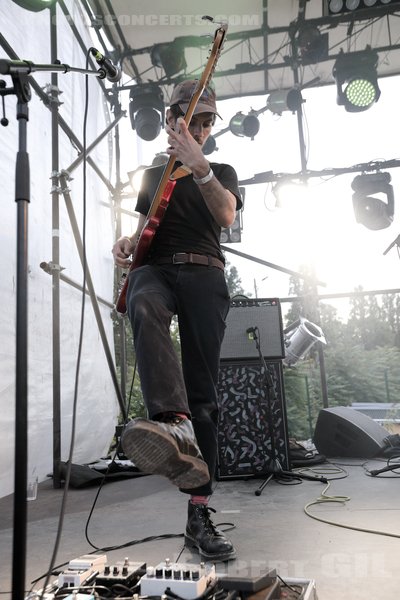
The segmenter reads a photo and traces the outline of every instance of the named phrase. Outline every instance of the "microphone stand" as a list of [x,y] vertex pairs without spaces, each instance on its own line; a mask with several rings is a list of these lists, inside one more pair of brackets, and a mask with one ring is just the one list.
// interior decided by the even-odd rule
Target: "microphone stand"
[[259,355],[261,367],[262,383],[262,388],[264,392],[264,396],[267,401],[267,419],[271,443],[271,457],[268,469],[268,476],[256,490],[254,495],[259,496],[267,485],[273,478],[278,479],[302,479],[314,481],[328,482],[326,478],[299,473],[295,473],[289,470],[284,470],[277,455],[275,440],[275,431],[273,419],[273,406],[272,395],[275,402],[277,397],[272,378],[267,366],[265,359],[262,353],[258,332],[259,333],[258,327],[253,327],[251,333]]
[[[28,265],[28,205],[30,201],[30,174],[29,155],[27,151],[27,123],[29,119],[28,103],[31,99],[29,73],[36,71],[71,71],[95,75],[103,79],[106,75],[104,68],[96,71],[71,67],[65,64],[36,65],[30,61],[16,61],[0,58],[0,74],[7,74],[12,76],[13,87],[7,87],[4,81],[0,79],[0,95],[3,99],[7,95],[14,94],[17,98],[16,118],[18,122],[19,138],[19,145],[16,157],[15,186],[15,200],[17,205],[16,306],[16,382],[14,476],[12,590],[12,600],[22,600],[25,596],[26,554],[27,506],[28,413]],[[0,123],[5,126],[9,123],[4,115]]]

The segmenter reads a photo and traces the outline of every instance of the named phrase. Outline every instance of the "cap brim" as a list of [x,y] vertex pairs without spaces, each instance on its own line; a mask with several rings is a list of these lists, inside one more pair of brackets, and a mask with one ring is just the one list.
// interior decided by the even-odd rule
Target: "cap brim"
[[[203,103],[199,102],[196,106],[193,114],[207,113],[211,113],[216,114],[219,118],[223,119],[222,118],[217,111],[208,105]],[[189,104],[183,104],[179,103],[179,106],[184,114],[186,114]]]

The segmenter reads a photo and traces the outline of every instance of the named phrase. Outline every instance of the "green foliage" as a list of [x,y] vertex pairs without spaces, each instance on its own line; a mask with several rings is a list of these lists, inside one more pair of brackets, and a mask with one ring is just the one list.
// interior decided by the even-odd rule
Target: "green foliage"
[[244,295],[244,291],[242,287],[241,281],[236,267],[232,265],[227,261],[226,263],[225,275],[229,292],[230,297],[233,297],[237,295]]
[[[328,344],[323,349],[329,406],[342,405],[346,406],[357,402],[397,402],[400,395],[400,299],[398,295],[392,294],[380,296],[362,294],[362,288],[356,289],[350,303],[351,308],[347,324],[338,319],[336,310],[327,303],[318,301],[313,273],[305,270],[300,271],[308,277],[305,281],[292,278],[290,292],[298,297],[287,314],[287,326],[302,316],[321,326]],[[318,347],[314,344],[306,360],[299,361],[293,368],[284,370],[284,379],[289,431],[289,435],[298,439],[311,436],[319,411],[323,406],[322,384],[321,371],[318,359]]]

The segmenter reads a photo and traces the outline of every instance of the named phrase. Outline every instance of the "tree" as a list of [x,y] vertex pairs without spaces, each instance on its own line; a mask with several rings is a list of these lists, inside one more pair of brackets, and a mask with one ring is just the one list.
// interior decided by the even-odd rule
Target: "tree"
[[240,278],[236,267],[232,265],[227,261],[226,262],[225,275],[228,287],[230,297],[233,297],[237,295],[244,295],[244,291],[242,287],[242,283]]

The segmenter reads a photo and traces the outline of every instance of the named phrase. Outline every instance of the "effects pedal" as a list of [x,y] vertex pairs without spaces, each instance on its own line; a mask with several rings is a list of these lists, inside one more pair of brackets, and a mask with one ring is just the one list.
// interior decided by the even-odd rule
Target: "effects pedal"
[[128,557],[123,561],[118,561],[114,564],[105,564],[102,570],[101,570],[96,578],[96,585],[103,585],[107,587],[117,583],[121,583],[128,586],[131,585],[135,577],[137,580],[146,572],[146,563],[140,562],[130,562]]
[[70,587],[77,588],[87,581],[89,577],[93,576],[102,570],[107,560],[106,555],[85,555],[72,560],[68,564],[68,568],[58,576],[58,585],[61,587]]
[[216,577],[214,564],[202,563],[198,566],[192,564],[172,563],[168,558],[163,562],[154,567],[151,566],[147,567],[146,573],[142,578],[140,584],[140,589],[141,595],[154,596],[162,596],[167,588],[185,600],[191,600],[203,594],[207,587]]

